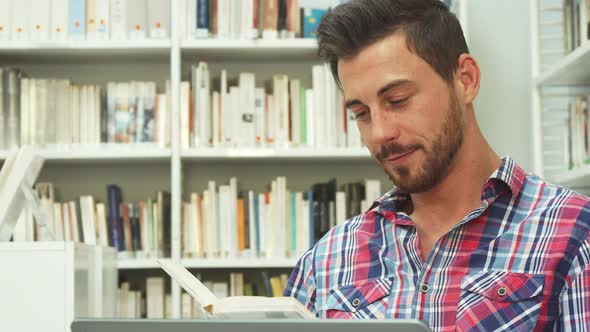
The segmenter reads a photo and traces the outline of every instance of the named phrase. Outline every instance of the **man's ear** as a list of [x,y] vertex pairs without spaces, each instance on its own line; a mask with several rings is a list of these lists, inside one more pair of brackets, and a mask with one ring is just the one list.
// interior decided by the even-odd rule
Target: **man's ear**
[[478,93],[480,85],[480,69],[474,57],[469,54],[463,54],[459,57],[458,66],[455,72],[455,87],[458,94],[464,104],[469,104],[473,102]]

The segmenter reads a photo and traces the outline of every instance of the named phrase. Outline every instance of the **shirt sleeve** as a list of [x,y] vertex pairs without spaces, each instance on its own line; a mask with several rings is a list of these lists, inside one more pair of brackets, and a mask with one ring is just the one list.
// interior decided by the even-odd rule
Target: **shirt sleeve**
[[317,316],[318,316],[315,305],[316,295],[316,287],[313,263],[313,249],[310,249],[300,258],[289,278],[286,288],[284,292],[284,296],[290,296],[295,298],[305,306],[309,310]]
[[573,263],[570,272],[572,280],[567,290],[562,293],[560,304],[560,316],[555,327],[555,331],[586,331],[590,330],[590,248],[588,238],[580,250],[580,252]]

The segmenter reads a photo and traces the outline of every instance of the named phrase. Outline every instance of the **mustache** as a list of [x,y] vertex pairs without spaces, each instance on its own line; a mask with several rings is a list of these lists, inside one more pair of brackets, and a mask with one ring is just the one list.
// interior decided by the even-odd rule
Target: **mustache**
[[378,151],[376,152],[375,156],[378,160],[382,160],[386,159],[390,156],[396,154],[403,154],[419,149],[425,148],[420,144],[407,145],[403,145],[396,143],[391,143],[389,144],[380,146]]

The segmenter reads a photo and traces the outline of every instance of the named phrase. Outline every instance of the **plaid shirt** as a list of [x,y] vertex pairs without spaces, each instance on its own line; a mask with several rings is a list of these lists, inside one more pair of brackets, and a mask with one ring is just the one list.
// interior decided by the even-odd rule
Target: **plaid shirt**
[[435,331],[526,331],[559,330],[590,331],[590,199],[563,188],[548,184],[535,176],[527,174],[507,156],[483,187],[480,207],[472,211],[439,240],[426,260],[421,257],[416,228],[409,216],[402,211],[410,196],[393,190],[378,199],[369,211],[334,228],[300,259],[289,279],[285,295],[295,297],[320,318],[401,318],[422,320]]

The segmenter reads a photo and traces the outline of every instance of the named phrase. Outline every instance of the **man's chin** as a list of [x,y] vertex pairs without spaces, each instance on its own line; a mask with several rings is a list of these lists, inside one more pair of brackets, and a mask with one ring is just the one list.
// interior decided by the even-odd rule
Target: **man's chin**
[[424,184],[424,179],[417,178],[410,170],[406,168],[406,169],[394,171],[388,171],[387,173],[390,179],[395,186],[402,192],[412,194],[419,193],[425,191]]

